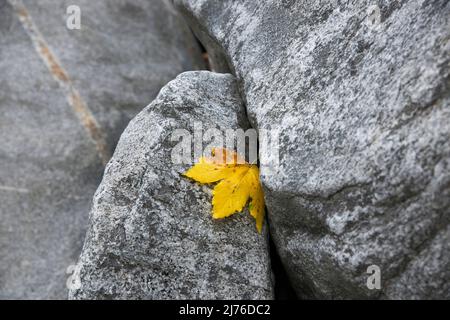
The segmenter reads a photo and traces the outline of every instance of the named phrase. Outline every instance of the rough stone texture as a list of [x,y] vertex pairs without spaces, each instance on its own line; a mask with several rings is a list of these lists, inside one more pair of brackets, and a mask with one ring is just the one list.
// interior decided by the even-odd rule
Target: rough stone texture
[[[117,138],[129,119],[146,105],[166,82],[180,72],[201,66],[200,54],[189,31],[166,2],[140,1],[61,1],[25,1],[26,11],[14,12],[11,2],[20,8],[20,2],[0,1],[0,257],[0,299],[67,298],[66,269],[77,261],[84,239],[92,197],[99,183],[104,168],[94,142],[99,128],[106,144],[106,152],[112,151]],[[45,39],[49,48],[65,70],[54,68],[50,72],[43,59],[44,50],[39,54],[31,40],[33,36]],[[69,31],[66,27],[65,13],[67,4],[78,4],[81,8],[82,29]],[[31,17],[42,35],[27,32],[18,17]],[[93,114],[83,113],[82,104],[69,105],[68,101],[74,87],[79,93],[78,103],[83,100]]]
[[185,72],[163,88],[157,98],[131,121],[121,138],[112,159],[107,166],[103,180],[96,193],[90,217],[90,226],[82,253],[74,277],[74,289],[69,293],[72,299],[261,299],[272,298],[272,288],[266,226],[262,234],[257,233],[254,221],[248,213],[235,215],[226,219],[213,220],[211,216],[211,196],[209,187],[200,185],[181,176],[191,165],[172,163],[171,152],[179,141],[173,141],[172,135],[176,129],[185,129],[192,133],[194,122],[202,123],[204,129],[215,128],[221,130],[243,128],[247,126],[244,110],[233,76],[203,72]]
[[[280,165],[276,174],[269,174],[262,168],[262,179],[265,189],[272,236],[299,296],[321,298],[450,298],[450,117],[449,100],[450,43],[450,2],[445,0],[373,1],[236,1],[174,0],[175,4],[183,13],[214,59],[223,59],[211,63],[219,71],[231,70],[237,77],[252,125],[256,128],[280,128]],[[366,287],[367,267],[373,263],[381,268],[382,290],[370,290]],[[369,9],[375,3],[380,9],[380,23]]]

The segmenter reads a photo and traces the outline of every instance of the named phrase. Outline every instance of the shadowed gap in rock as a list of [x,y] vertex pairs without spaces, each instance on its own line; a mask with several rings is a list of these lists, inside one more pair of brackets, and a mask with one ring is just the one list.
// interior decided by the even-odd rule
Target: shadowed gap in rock
[[298,298],[294,290],[291,285],[287,274],[282,263],[272,239],[269,233],[269,243],[270,257],[272,270],[274,277],[274,294],[275,300],[297,300]]
[[[274,292],[275,300],[297,300],[298,298],[294,290],[291,285],[287,274],[282,263],[275,246],[269,234],[269,251],[271,262],[272,271],[274,276]],[[200,48],[201,48],[202,56],[205,62],[206,69],[211,71],[211,65],[209,59],[208,53],[205,47],[200,40],[196,37],[194,32],[192,32]],[[246,116],[247,114],[247,109],[245,108]],[[258,151],[259,149],[259,140],[258,142]],[[259,160],[258,165],[259,167]]]

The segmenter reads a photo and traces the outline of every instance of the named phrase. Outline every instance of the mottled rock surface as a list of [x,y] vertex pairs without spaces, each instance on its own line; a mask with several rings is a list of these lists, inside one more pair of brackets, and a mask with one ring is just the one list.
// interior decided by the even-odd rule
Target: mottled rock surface
[[[373,1],[234,1],[174,0],[210,53],[212,64],[219,71],[231,70],[237,77],[252,125],[259,129],[280,129],[280,165],[274,175],[261,169],[272,236],[299,296],[321,298],[450,298],[450,107],[450,43],[450,2],[445,0]],[[366,285],[368,265],[377,264],[381,271],[381,290],[369,290]]]
[[[154,98],[163,85],[182,71],[199,68],[202,64],[198,48],[187,27],[166,1],[23,1],[0,1],[0,256],[0,299],[12,299],[67,298],[66,271],[70,264],[76,263],[84,240],[92,197],[101,179],[104,163],[109,157],[121,132],[131,118]],[[66,7],[70,4],[81,8],[81,30],[67,30],[66,25]]]
[[257,233],[254,220],[248,213],[238,214],[223,220],[213,220],[211,216],[211,187],[200,185],[180,175],[191,165],[172,163],[172,151],[180,142],[172,136],[177,129],[184,129],[193,134],[193,123],[201,123],[205,130],[213,128],[220,130],[247,128],[247,123],[242,102],[233,76],[204,71],[183,73],[163,88],[157,98],[131,121],[121,138],[112,159],[107,166],[103,180],[95,195],[88,234],[73,280],[74,288],[69,294],[73,299],[272,299],[272,285],[266,226],[261,234]]

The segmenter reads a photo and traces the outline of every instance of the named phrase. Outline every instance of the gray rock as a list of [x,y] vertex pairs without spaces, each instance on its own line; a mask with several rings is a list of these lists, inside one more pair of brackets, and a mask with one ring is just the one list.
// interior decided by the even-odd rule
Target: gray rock
[[[102,128],[109,132],[106,138],[111,154],[121,134],[131,119],[156,97],[160,89],[168,82],[184,71],[204,69],[204,65],[198,45],[187,25],[173,7],[169,0],[148,1],[106,0],[95,1],[85,0],[23,0],[24,4],[54,53],[59,59]],[[67,7],[77,5],[81,11],[81,30],[66,29]]]
[[221,220],[213,220],[211,216],[211,196],[209,187],[200,185],[181,176],[188,169],[190,164],[176,164],[172,162],[171,154],[178,141],[173,141],[172,134],[178,129],[184,129],[192,133],[194,122],[201,123],[204,129],[215,128],[219,130],[245,128],[247,124],[242,103],[233,76],[202,72],[185,72],[163,88],[157,98],[131,121],[121,138],[113,157],[106,168],[103,180],[96,193],[90,217],[90,225],[85,244],[73,278],[73,288],[69,294],[73,299],[272,299],[272,288],[266,226],[261,234],[257,233],[254,221],[248,213],[235,215]]
[[[130,119],[150,101],[167,81],[182,71],[199,68],[202,64],[199,51],[187,27],[166,2],[135,1],[131,3],[124,1],[24,1],[26,7],[19,1],[0,0],[0,252],[0,299],[67,299],[66,271],[69,266],[76,263],[84,240],[92,197],[100,181],[104,167],[121,132]],[[81,30],[67,30],[66,25],[66,8],[68,4],[81,6]]]
[[[269,215],[271,234],[299,296],[322,298],[450,298],[450,116],[449,99],[450,87],[449,2],[445,0],[421,1],[414,0],[398,1],[232,1],[174,0],[210,53],[217,71],[231,70],[238,79],[251,123],[256,129],[280,129],[280,163],[274,175],[262,168],[261,172]],[[369,290],[367,286],[367,267],[374,264],[381,268],[381,290]]]

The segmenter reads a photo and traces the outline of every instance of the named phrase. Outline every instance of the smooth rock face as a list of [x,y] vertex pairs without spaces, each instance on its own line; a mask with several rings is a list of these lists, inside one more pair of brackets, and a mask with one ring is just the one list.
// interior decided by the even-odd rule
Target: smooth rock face
[[[450,107],[450,67],[449,22],[450,2],[443,0],[378,1],[379,8],[372,6],[374,1],[224,1],[174,0],[213,57],[223,59],[213,62],[217,70],[232,70],[238,79],[252,125],[257,129],[280,129],[280,164],[275,175],[261,169],[272,236],[299,296],[321,298],[450,298]],[[375,263],[381,270],[381,290],[369,290],[367,268]]]
[[[66,285],[68,267],[77,261],[83,244],[93,195],[101,179],[105,161],[113,149],[120,133],[131,118],[155,97],[160,88],[169,80],[184,70],[195,69],[202,65],[198,49],[191,44],[195,42],[187,27],[166,2],[133,1],[133,4],[123,1],[24,1],[24,7],[20,2],[0,0],[0,260],[0,299],[66,299],[68,291]],[[80,5],[81,13],[81,30],[67,30],[66,25],[66,7],[70,4]]]
[[[173,7],[169,0],[150,1],[146,0],[95,0],[22,0],[25,6],[51,48],[66,69],[72,80],[99,123],[108,133],[107,139],[112,153],[121,134],[130,120],[156,97],[160,89],[168,82],[184,71],[204,69],[204,65],[198,45],[187,25]],[[69,6],[79,6],[81,14],[81,30],[69,30],[66,26],[69,15],[65,12]]]
[[227,130],[247,127],[243,105],[233,76],[203,72],[185,72],[163,88],[157,98],[131,121],[121,138],[112,159],[107,166],[103,180],[96,193],[90,217],[90,226],[82,253],[74,275],[70,299],[272,299],[272,285],[266,226],[261,234],[257,233],[254,220],[248,213],[237,214],[225,219],[213,220],[211,214],[211,187],[202,186],[180,175],[192,165],[172,163],[172,151],[179,143],[179,138],[173,139],[174,130],[183,129],[193,134],[193,123],[201,123],[205,134],[207,129]]

